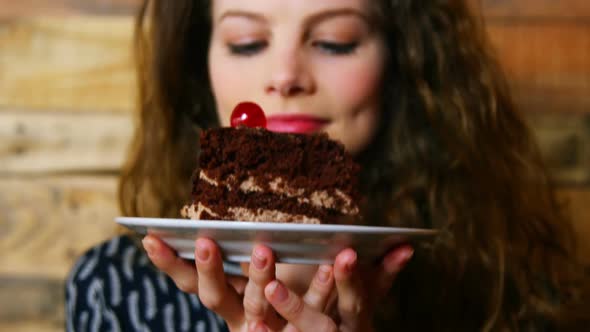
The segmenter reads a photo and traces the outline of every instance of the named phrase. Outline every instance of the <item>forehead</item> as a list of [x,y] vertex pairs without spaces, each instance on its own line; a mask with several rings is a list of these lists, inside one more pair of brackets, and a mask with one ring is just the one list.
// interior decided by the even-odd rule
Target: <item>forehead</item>
[[240,10],[256,12],[264,14],[310,14],[319,11],[346,8],[361,10],[365,10],[369,1],[377,1],[375,0],[213,0],[213,16],[217,17],[223,14],[224,11],[237,9]]

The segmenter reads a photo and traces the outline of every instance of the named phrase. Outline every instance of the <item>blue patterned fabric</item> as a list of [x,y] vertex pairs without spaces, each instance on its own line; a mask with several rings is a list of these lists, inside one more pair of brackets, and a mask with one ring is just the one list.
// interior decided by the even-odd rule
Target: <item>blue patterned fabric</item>
[[172,280],[153,266],[144,251],[137,247],[129,237],[120,236],[93,248],[81,257],[72,269],[65,285],[66,299],[66,331],[143,331],[161,331],[165,332],[180,331],[184,332],[227,331],[225,324],[221,318],[203,306],[196,295],[184,293],[178,289]]

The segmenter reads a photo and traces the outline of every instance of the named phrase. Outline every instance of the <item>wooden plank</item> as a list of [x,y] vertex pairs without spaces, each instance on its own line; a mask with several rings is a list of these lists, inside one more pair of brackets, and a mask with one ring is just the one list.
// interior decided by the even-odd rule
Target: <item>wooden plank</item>
[[[116,214],[112,201],[114,197],[114,178],[79,178],[64,177],[60,178],[10,179],[0,181],[0,193],[10,192],[12,195],[0,195],[0,212],[10,214],[0,216],[0,299],[20,298],[18,304],[0,301],[0,327],[35,326],[43,321],[43,326],[53,326],[63,320],[63,300],[60,294],[56,305],[56,295],[63,291],[62,283],[75,258],[88,247],[111,236],[113,223],[111,218]],[[582,240],[587,239],[590,234],[590,212],[587,208],[587,203],[590,199],[590,189],[564,187],[559,190],[559,199],[569,201],[574,220],[578,238]],[[581,240],[581,256],[584,261],[590,263],[590,243]]]
[[[83,14],[133,14],[141,2],[140,0],[22,0],[18,1],[6,0],[0,0],[0,17],[7,17],[39,15],[60,15]],[[590,18],[590,7],[587,0],[469,0],[482,7],[486,16],[492,18],[520,17],[547,18]]]
[[543,156],[556,182],[561,185],[573,185],[577,186],[590,185],[590,113],[585,114],[567,113],[538,113],[527,113],[527,120],[533,131],[536,137]]
[[[61,15],[84,14],[128,15],[135,13],[141,1],[137,0],[24,0],[17,1],[6,0],[0,0],[0,17],[17,17],[36,15]],[[505,18],[509,17],[530,18],[590,18],[590,6],[587,0],[469,0],[482,7],[486,16],[492,18]]]
[[142,0],[21,0],[17,1],[11,0],[0,0],[0,18],[5,17],[20,17],[44,15],[52,15],[61,16],[65,15],[88,14],[115,15],[129,15],[135,13]]
[[484,14],[489,21],[512,19],[517,19],[521,20],[525,19],[548,20],[590,20],[590,2],[587,0],[470,0],[479,2]]
[[[7,277],[0,276],[0,322],[10,322],[15,323],[19,321],[29,321],[41,318],[44,320],[55,320],[55,323],[62,324],[64,315],[64,285],[63,280],[54,280],[45,278]],[[18,298],[18,302],[13,301]]]
[[[19,271],[0,272],[0,326],[23,326],[24,322],[28,322],[29,326],[33,326],[31,322],[40,321],[49,326],[55,325],[63,320],[63,299],[60,295],[63,291],[63,279],[66,275],[61,272],[61,277],[49,272],[44,265],[39,266],[39,260],[51,259],[50,263],[62,264],[44,253],[49,247],[43,246],[26,255],[21,255],[18,249],[15,254],[19,255],[21,267]],[[564,202],[569,202],[569,208],[572,213],[575,223],[575,228],[577,236],[580,240],[580,256],[584,262],[590,263],[590,243],[584,240],[590,236],[590,212],[587,208],[587,203],[590,199],[590,189],[563,187],[558,192],[560,200]],[[68,232],[69,242],[84,241],[86,236],[74,237]],[[85,228],[84,235],[90,234],[94,231],[83,224],[81,228]],[[20,298],[18,304],[4,300],[16,298]],[[77,224],[81,224],[83,220],[91,220],[78,217]],[[14,248],[3,246],[1,253],[10,248],[14,252]],[[46,230],[47,228],[40,224],[37,230]],[[5,266],[0,255],[0,266]]]
[[44,320],[32,321],[28,320],[26,321],[6,322],[0,321],[0,331],[21,332],[64,332],[64,324],[51,321]]
[[499,59],[509,76],[510,82],[518,102],[526,111],[585,112],[590,112],[590,25],[557,24],[533,25],[535,24],[507,25],[497,24],[488,26],[488,30]]
[[0,178],[0,276],[25,276],[31,278],[39,277],[63,280],[78,256],[90,247],[114,235],[117,228],[113,218],[119,214],[116,202],[116,176],[56,176],[52,177]]
[[131,17],[113,17],[78,16],[65,18],[35,18],[0,21],[0,102],[0,106],[13,106],[27,108],[51,108],[81,111],[88,110],[104,110],[126,112],[132,109],[135,102],[135,77],[132,61],[132,35],[133,25]]
[[133,128],[130,114],[89,113],[41,112],[36,113],[17,110],[7,111],[0,110],[0,174],[16,174],[83,172],[99,171],[104,172],[117,172],[123,161]]
[[[0,25],[0,72],[4,73],[0,79],[0,105],[21,106],[27,108],[50,108],[80,110],[106,109],[118,111],[129,111],[134,105],[134,76],[131,61],[130,45],[132,25],[130,17],[120,18],[86,16],[67,18],[39,18],[7,21]],[[488,29],[504,66],[510,74],[513,89],[521,106],[528,110],[583,112],[590,109],[590,25],[558,23],[554,24],[490,24]]]
[[[132,130],[131,116],[122,114],[88,113],[83,114],[54,112],[36,113],[0,112],[0,168],[0,174],[37,174],[79,172],[109,172],[115,174],[123,162]],[[579,184],[590,183],[590,118],[590,114],[564,113],[536,113],[528,113],[528,120],[538,138],[543,154],[559,183],[566,184]]]
[[590,241],[587,240],[590,239],[590,210],[589,206],[590,200],[590,187],[582,188],[571,188],[561,188],[559,191],[559,198],[570,207],[569,208],[574,223],[574,227],[578,241],[580,251],[579,254],[582,261],[587,264],[590,264]]
[[[113,219],[118,213],[115,200],[116,177],[88,177],[9,178],[0,180],[0,275],[50,276],[59,279],[65,276],[75,258],[87,248],[113,235],[116,229]],[[581,230],[588,234],[588,203],[590,198],[589,189],[580,187],[562,187],[568,190],[565,194],[573,201],[572,210],[575,219]]]

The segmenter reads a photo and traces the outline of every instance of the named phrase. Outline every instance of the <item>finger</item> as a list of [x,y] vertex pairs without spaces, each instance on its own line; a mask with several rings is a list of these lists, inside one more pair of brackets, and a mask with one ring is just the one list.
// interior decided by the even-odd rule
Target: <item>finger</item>
[[153,235],[148,235],[143,238],[142,243],[144,248],[153,264],[159,269],[165,273],[174,281],[178,288],[184,292],[197,294],[197,271],[193,265],[180,257],[160,239]]
[[249,280],[244,293],[243,303],[246,320],[250,322],[264,321],[267,326],[274,330],[280,330],[286,323],[278,317],[264,296],[264,289],[267,284],[275,279],[275,265],[274,256],[272,250],[262,245],[256,245],[252,252],[251,263],[248,270]]
[[384,294],[389,291],[396,277],[411,259],[415,250],[410,245],[404,245],[393,250],[386,255],[383,260],[377,275],[377,281],[375,287],[375,294]]
[[274,280],[265,287],[265,295],[267,299],[278,313],[284,317],[289,323],[285,329],[288,331],[293,329],[293,327],[301,331],[336,332],[336,325],[330,318],[322,313],[312,309],[296,294],[283,285],[280,281]]
[[323,312],[326,306],[331,293],[333,289],[334,283],[332,267],[328,265],[321,265],[318,270],[311,283],[310,287],[303,297],[305,303],[315,310]]
[[[248,332],[267,332],[271,331],[264,322],[260,321],[253,321],[248,323]],[[281,331],[284,332],[286,331]]]
[[222,258],[218,247],[212,240],[205,238],[198,238],[195,244],[195,260],[198,272],[198,281],[199,297],[202,303],[209,309],[215,312],[225,319],[229,326],[239,326],[243,324],[244,318],[241,300],[237,292],[227,283],[223,268]]
[[354,275],[357,268],[357,255],[355,251],[351,249],[346,249],[337,255],[334,265],[334,275],[336,287],[338,295],[338,311],[343,324],[346,326],[356,326],[356,322],[360,319],[360,316],[363,311],[363,299],[360,288],[360,283]]

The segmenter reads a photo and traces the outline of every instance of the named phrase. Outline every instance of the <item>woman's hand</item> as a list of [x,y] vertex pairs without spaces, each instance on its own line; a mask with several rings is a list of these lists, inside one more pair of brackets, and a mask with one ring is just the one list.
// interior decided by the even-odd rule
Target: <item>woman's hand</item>
[[[150,259],[155,266],[172,278],[178,288],[184,292],[198,294],[198,273],[195,265],[187,260],[177,256],[176,253],[157,237],[152,235],[148,235],[141,241]],[[243,294],[248,280],[244,277],[236,276],[227,276],[227,281],[238,294]]]
[[[265,297],[276,311],[289,322],[283,331],[373,331],[372,320],[374,306],[390,288],[396,275],[400,272],[413,255],[413,249],[409,246],[403,246],[390,251],[378,267],[363,267],[357,265],[357,256],[355,251],[351,249],[344,250],[338,254],[333,267],[325,265],[320,267],[307,293],[302,298],[290,290],[278,280],[274,280],[265,287]],[[335,297],[329,297],[330,293],[327,288],[331,286],[332,274],[334,279],[336,287]],[[259,322],[256,326],[262,331],[269,331],[263,323]],[[321,280],[329,280],[327,283]]]
[[198,239],[196,243],[195,261],[197,268],[175,255],[165,244],[155,237],[147,236],[144,240],[144,245],[152,262],[170,276],[182,291],[198,293],[201,301],[206,307],[217,313],[225,319],[231,331],[372,331],[371,321],[373,306],[378,298],[374,295],[383,294],[390,288],[394,278],[410,258],[413,252],[411,247],[403,246],[391,251],[379,266],[369,269],[358,268],[356,253],[351,249],[344,250],[336,258],[334,266],[320,266],[307,291],[302,297],[298,295],[276,279],[274,255],[270,249],[261,245],[255,246],[248,271],[249,279],[232,277],[228,278],[223,271],[221,253],[215,243],[208,239]]

